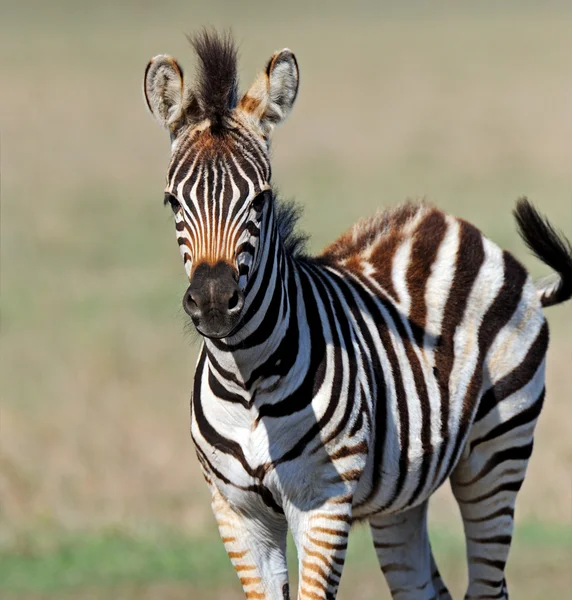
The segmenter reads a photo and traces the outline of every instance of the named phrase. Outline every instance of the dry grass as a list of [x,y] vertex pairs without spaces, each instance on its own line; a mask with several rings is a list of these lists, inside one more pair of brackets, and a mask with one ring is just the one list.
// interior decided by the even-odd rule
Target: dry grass
[[[0,34],[2,75],[2,344],[1,348],[2,424],[0,464],[0,537],[8,545],[25,534],[116,526],[133,530],[171,525],[194,533],[212,525],[208,500],[188,435],[187,407],[196,346],[181,334],[183,321],[179,308],[184,279],[167,213],[161,208],[161,192],[168,150],[167,140],[145,113],[139,86],[145,62],[153,53],[170,52],[191,64],[183,33],[203,23],[231,25],[242,43],[244,86],[276,47],[289,46],[298,54],[302,75],[299,101],[290,121],[276,136],[274,174],[285,195],[294,195],[307,206],[304,225],[314,236],[312,245],[317,250],[360,216],[410,196],[425,195],[444,208],[469,219],[539,273],[543,270],[528,256],[515,234],[510,211],[516,196],[526,193],[572,237],[570,173],[572,110],[570,11],[567,4],[483,6],[467,14],[456,8],[413,15],[384,3],[368,10],[336,3],[325,20],[319,9],[302,3],[274,10],[261,5],[248,14],[231,4],[135,3],[76,4],[61,2],[3,10]],[[572,443],[571,377],[572,341],[571,311],[569,306],[549,311],[554,336],[548,363],[549,392],[527,481],[520,499],[518,518],[570,524]],[[117,598],[178,598],[190,592],[185,586],[158,586],[150,591],[118,592]],[[445,489],[434,502],[434,522],[449,528],[452,503]]]

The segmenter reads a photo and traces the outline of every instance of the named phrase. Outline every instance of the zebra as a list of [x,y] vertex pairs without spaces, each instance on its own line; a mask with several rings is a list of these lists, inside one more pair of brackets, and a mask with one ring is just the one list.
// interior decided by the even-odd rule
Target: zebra
[[512,536],[515,501],[533,448],[533,433],[545,396],[545,360],[549,333],[542,309],[572,297],[572,246],[525,198],[518,200],[514,213],[520,234],[533,253],[557,273],[535,284],[522,265],[467,222],[422,202],[410,202],[357,223],[318,256],[309,256],[296,226],[298,208],[279,199],[272,186],[269,147],[272,130],[288,116],[298,92],[299,74],[296,58],[288,48],[275,53],[244,95],[238,93],[236,48],[230,36],[204,30],[190,40],[199,59],[194,85],[189,85],[178,62],[168,55],[155,56],[146,67],[143,88],[148,108],[172,140],[164,201],[173,210],[177,239],[189,282],[182,305],[203,340],[195,372],[191,403],[191,433],[222,540],[248,600],[289,600],[286,554],[287,531],[291,531],[299,556],[298,600],[335,600],[352,523],[368,520],[377,556],[394,599],[451,599],[432,554],[427,527],[428,498],[449,478],[464,524],[469,577],[466,599],[508,598],[505,566]]

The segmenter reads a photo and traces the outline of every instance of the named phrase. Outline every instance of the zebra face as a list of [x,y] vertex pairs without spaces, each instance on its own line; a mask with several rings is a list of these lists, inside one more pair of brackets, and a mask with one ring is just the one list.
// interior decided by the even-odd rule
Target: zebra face
[[201,334],[210,337],[226,337],[235,329],[240,320],[246,286],[257,262],[259,244],[272,199],[270,188],[270,170],[266,150],[251,136],[245,136],[243,131],[214,133],[208,128],[189,132],[188,138],[173,155],[165,199],[173,209],[178,243],[190,284],[183,298],[183,307]]
[[233,334],[239,327],[249,281],[256,269],[258,249],[272,213],[271,207],[269,147],[271,131],[288,115],[297,95],[299,70],[294,55],[287,49],[275,53],[249,89],[239,101],[235,47],[229,38],[221,39],[210,33],[204,32],[192,40],[199,62],[198,76],[193,89],[184,81],[181,66],[172,58],[163,54],[151,60],[145,72],[144,91],[148,107],[160,124],[171,133],[172,152],[164,201],[170,204],[174,212],[177,237],[189,282],[183,301],[184,308],[201,334],[207,337],[222,338]]

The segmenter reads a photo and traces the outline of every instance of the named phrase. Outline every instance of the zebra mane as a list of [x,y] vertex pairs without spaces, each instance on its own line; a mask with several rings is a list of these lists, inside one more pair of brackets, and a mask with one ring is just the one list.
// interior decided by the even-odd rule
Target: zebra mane
[[304,258],[307,256],[306,249],[306,244],[308,240],[308,235],[299,231],[297,227],[298,222],[302,214],[302,206],[293,200],[284,200],[279,198],[273,190],[273,194],[275,209],[275,216],[278,232],[281,240],[287,253],[294,258]]
[[211,119],[211,129],[215,132],[223,128],[225,118],[236,105],[238,96],[237,55],[237,50],[230,33],[219,34],[213,30],[204,29],[197,34],[188,38],[198,57],[198,67],[194,93],[199,106],[199,119]]

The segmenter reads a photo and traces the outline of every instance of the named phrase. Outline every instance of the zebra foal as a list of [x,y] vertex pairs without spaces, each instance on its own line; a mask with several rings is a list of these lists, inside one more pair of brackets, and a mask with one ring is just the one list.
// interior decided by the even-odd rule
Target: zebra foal
[[515,501],[532,449],[534,427],[543,403],[548,328],[541,309],[572,297],[572,249],[524,198],[517,203],[515,214],[521,235],[533,252],[560,275],[535,285],[519,263],[466,222],[424,204],[407,204],[358,223],[317,257],[304,255],[301,237],[295,233],[296,210],[275,198],[270,182],[269,141],[274,127],[289,114],[298,91],[298,65],[289,49],[275,53],[244,96],[238,93],[235,47],[230,39],[205,31],[192,40],[198,59],[197,79],[191,88],[174,58],[162,54],[149,61],[143,88],[149,109],[172,138],[164,201],[173,209],[177,239],[189,281],[182,303],[204,341],[198,360],[191,403],[191,432],[225,547],[249,600],[289,600],[286,554],[286,529],[291,528],[299,555],[299,600],[334,600],[342,573],[350,527],[355,520],[369,519],[379,563],[395,599],[451,598],[433,559],[427,531],[427,499],[448,478],[460,507],[466,534],[469,581],[466,598],[508,598],[505,569],[512,533]]

